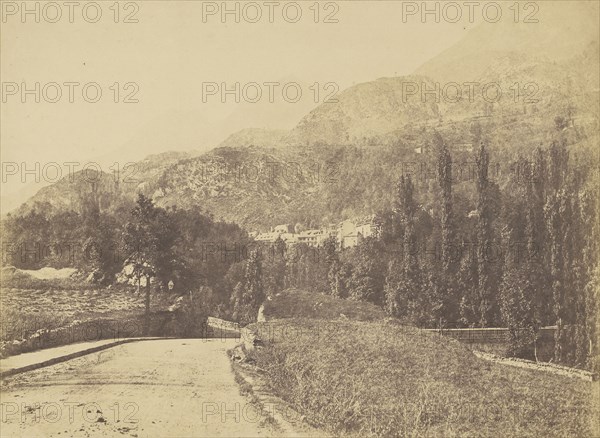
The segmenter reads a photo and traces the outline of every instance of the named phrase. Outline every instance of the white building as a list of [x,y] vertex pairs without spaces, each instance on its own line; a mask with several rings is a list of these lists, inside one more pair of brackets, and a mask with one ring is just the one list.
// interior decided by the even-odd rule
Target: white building
[[298,235],[293,233],[283,233],[278,236],[283,240],[284,243],[288,244],[292,244],[297,243],[297,241]]
[[358,246],[364,238],[373,236],[375,227],[373,223],[374,215],[371,215],[364,218],[353,220],[347,220],[340,223],[337,235],[338,242],[341,248],[348,248]]
[[294,233],[290,225],[279,225],[273,228],[272,232],[264,233],[251,233],[254,237],[256,241],[274,243],[279,237],[287,244],[291,244],[302,243],[312,247],[320,247],[328,237],[336,237],[339,247],[344,248],[355,247],[361,243],[362,239],[373,236],[375,231],[375,227],[373,223],[374,214],[360,219],[346,220],[336,225],[331,225],[318,229],[314,229],[306,230]]
[[320,229],[314,229],[310,230],[306,230],[301,232],[297,235],[297,242],[307,244],[307,245],[317,247],[322,241],[322,236],[324,231]]
[[288,224],[284,224],[282,225],[278,225],[274,227],[272,231],[276,233],[283,234],[289,233],[293,233],[294,231],[292,226]]
[[268,233],[261,233],[257,235],[254,239],[259,242],[268,242],[272,243],[275,242],[280,235],[280,233],[270,232],[266,232]]

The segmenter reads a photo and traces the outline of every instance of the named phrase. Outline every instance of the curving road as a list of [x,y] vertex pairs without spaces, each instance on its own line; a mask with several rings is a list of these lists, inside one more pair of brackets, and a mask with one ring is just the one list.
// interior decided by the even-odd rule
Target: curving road
[[233,374],[226,351],[240,341],[234,339],[224,340],[179,339],[147,341],[123,345],[49,367],[7,378],[3,383],[0,394],[2,408],[0,430],[0,436],[76,436],[189,437],[220,437],[281,436],[280,432],[242,396]]

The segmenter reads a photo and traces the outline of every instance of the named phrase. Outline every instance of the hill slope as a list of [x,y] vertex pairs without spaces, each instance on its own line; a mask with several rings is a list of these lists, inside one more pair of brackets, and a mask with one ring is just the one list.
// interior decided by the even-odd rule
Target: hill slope
[[598,3],[581,1],[573,2],[554,2],[531,3],[526,7],[522,4],[517,24],[515,21],[515,10],[507,7],[503,8],[505,16],[497,23],[485,22],[475,27],[459,42],[427,62],[417,70],[416,74],[425,75],[437,81],[453,81],[461,83],[467,81],[478,80],[488,68],[498,60],[508,57],[526,59],[533,62],[548,61],[564,63],[590,43],[598,40]]

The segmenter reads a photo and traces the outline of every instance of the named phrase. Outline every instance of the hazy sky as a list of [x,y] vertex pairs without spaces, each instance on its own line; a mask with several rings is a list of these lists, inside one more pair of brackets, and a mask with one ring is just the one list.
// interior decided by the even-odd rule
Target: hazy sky
[[[298,2],[303,16],[294,24],[295,8],[288,6],[286,18],[282,11],[286,2],[275,2],[273,23],[269,23],[269,7],[258,1],[262,15],[258,23],[248,23],[256,16],[256,8],[240,4],[240,24],[231,13],[224,24],[220,13],[202,16],[213,7],[220,8],[222,2],[166,1],[121,2],[116,24],[114,1],[99,1],[103,16],[93,24],[97,12],[93,6],[82,11],[87,2],[78,2],[70,24],[69,8],[59,1],[62,17],[53,24],[58,9],[40,4],[40,23],[35,22],[35,14],[26,15],[24,24],[19,2],[2,2],[3,16],[1,34],[1,77],[3,84],[13,82],[34,89],[36,81],[41,87],[53,81],[61,85],[62,97],[55,103],[47,103],[40,91],[41,103],[35,103],[33,94],[23,104],[19,89],[15,95],[5,92],[1,110],[1,158],[3,162],[25,162],[32,167],[36,163],[98,160],[102,163],[139,159],[151,153],[169,150],[210,149],[232,132],[244,127],[292,128],[307,111],[316,106],[310,84],[334,82],[342,90],[354,84],[383,77],[410,74],[423,63],[461,39],[474,24],[469,23],[466,7],[459,23],[437,22],[432,18],[424,25],[416,15],[403,22],[402,2],[387,1],[321,2],[316,24],[314,1]],[[268,102],[268,88],[262,86],[263,96],[259,103],[234,103],[231,95],[227,104],[221,103],[219,96],[210,96],[203,103],[202,90],[205,82],[248,83],[280,82],[274,89],[274,103]],[[282,85],[289,82],[301,83],[303,95],[299,103],[287,103],[281,95]],[[97,82],[103,94],[98,103],[87,103],[82,96],[82,85]],[[14,176],[2,185],[2,196],[9,196],[27,185]],[[123,88],[128,81],[137,84],[136,103],[121,103],[135,87]],[[65,82],[81,83],[74,90],[74,103],[69,102],[69,89]],[[114,82],[119,84],[119,103],[114,103]],[[56,98],[55,88],[49,85],[46,90],[50,99]],[[131,12],[138,23],[123,23]],[[88,87],[88,97],[94,98],[96,89]],[[324,24],[327,15],[339,22]],[[482,19],[479,11],[475,16],[475,24]],[[28,7],[34,10],[36,2],[28,2]],[[228,2],[228,7],[234,10],[236,2]],[[505,18],[509,4],[503,2]]]

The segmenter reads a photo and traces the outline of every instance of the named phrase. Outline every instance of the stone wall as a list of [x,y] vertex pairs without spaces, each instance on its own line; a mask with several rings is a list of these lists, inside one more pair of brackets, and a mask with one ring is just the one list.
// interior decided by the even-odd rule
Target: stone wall
[[[447,336],[455,339],[470,346],[470,348],[500,355],[504,355],[508,347],[508,328],[459,328],[453,329],[425,329],[430,332],[438,333],[442,336]],[[540,361],[548,361],[553,358],[554,350],[554,335],[556,328],[555,326],[541,327],[538,333],[536,345],[537,356]]]

